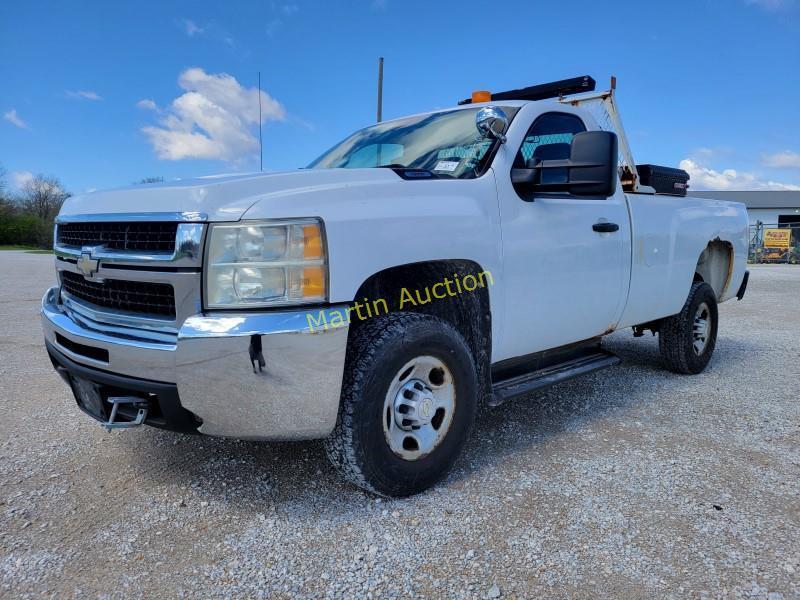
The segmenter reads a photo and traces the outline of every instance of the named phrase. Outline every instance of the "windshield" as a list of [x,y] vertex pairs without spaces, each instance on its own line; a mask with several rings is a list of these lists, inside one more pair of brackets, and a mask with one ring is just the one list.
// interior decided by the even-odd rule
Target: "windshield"
[[[471,178],[480,173],[483,162],[494,141],[480,136],[475,124],[476,113],[481,109],[476,107],[411,117],[374,125],[357,132],[334,147],[310,164],[308,168],[359,168],[382,167],[421,169],[430,171],[438,176],[457,178]],[[510,119],[517,112],[517,108],[504,106],[504,110]]]

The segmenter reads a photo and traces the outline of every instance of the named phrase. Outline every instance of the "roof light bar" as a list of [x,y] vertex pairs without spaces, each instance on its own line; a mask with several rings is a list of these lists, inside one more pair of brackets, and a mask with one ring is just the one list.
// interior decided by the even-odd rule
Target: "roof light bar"
[[[591,76],[582,76],[573,78],[552,82],[504,92],[492,93],[487,101],[518,100],[525,100],[534,101],[560,97],[594,91],[596,83]],[[459,101],[458,105],[470,104],[474,102],[472,98]]]

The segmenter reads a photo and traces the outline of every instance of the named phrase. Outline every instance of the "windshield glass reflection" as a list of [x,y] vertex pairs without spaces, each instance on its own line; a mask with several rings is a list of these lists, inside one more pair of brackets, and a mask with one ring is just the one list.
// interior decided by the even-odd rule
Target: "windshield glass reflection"
[[[470,178],[481,172],[484,160],[495,142],[480,135],[475,124],[475,117],[480,108],[468,108],[415,116],[377,124],[359,131],[331,149],[309,165],[309,168],[362,168],[383,167],[417,169],[430,171],[439,177],[458,178]],[[517,107],[502,106],[503,110],[511,117],[516,113]]]

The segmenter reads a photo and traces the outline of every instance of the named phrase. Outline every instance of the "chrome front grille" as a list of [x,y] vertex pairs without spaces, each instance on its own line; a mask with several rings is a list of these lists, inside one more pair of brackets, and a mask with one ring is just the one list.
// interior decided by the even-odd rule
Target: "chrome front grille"
[[158,214],[94,215],[58,218],[55,239],[56,266],[61,284],[61,302],[63,311],[79,325],[109,335],[161,344],[174,344],[181,326],[187,317],[201,312],[201,283],[202,249],[206,226],[201,222],[206,216],[195,213],[160,213]]
[[75,298],[88,302],[96,306],[131,313],[138,313],[148,316],[166,316],[174,319],[176,315],[174,292],[171,284],[136,281],[129,281],[113,279],[105,279],[99,282],[88,281],[81,275],[64,270],[62,274],[62,289]]
[[134,251],[166,253],[171,253],[175,251],[176,243],[176,236],[179,223],[175,222],[76,222],[60,224],[57,230],[57,244],[64,247],[79,248],[86,246],[102,246],[106,249],[120,251]]

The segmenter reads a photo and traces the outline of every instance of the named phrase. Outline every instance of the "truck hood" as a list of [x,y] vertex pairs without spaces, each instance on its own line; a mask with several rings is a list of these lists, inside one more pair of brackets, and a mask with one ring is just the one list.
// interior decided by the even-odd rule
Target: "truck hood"
[[[144,184],[109,190],[93,192],[74,196],[67,200],[58,214],[62,217],[74,217],[84,215],[119,215],[163,213],[192,213],[204,216],[209,221],[237,221],[257,202],[270,198],[280,197],[285,201],[287,196],[355,187],[390,184],[402,181],[391,169],[372,169],[321,169],[280,172],[214,176],[154,184]],[[195,215],[194,219],[203,218]]]

